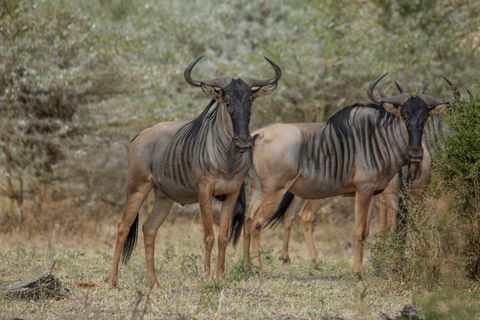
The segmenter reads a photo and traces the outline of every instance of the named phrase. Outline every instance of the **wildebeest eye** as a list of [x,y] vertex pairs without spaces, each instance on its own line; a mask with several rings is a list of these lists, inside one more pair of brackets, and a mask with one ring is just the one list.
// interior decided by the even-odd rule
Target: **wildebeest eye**
[[224,97],[223,100],[227,105],[228,103],[228,98],[226,97]]

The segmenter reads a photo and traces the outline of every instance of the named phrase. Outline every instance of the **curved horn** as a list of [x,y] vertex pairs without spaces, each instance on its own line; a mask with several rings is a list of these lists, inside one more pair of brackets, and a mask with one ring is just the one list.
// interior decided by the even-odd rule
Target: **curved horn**
[[424,94],[426,90],[429,85],[429,83],[426,83],[417,93],[416,95],[418,96],[420,94]]
[[444,76],[443,78],[448,84],[452,90],[454,94],[454,99],[456,100],[460,100],[461,96],[460,92],[456,86],[447,78]]
[[392,104],[403,105],[407,99],[408,100],[411,96],[412,98],[412,94],[408,93],[402,93],[402,94],[386,98],[382,98],[382,102],[390,103]]
[[191,72],[193,68],[199,60],[203,58],[203,55],[197,58],[191,63],[188,66],[185,70],[184,73],[184,77],[185,79],[190,85],[200,87],[201,85],[201,81],[193,80],[191,77]]
[[230,77],[216,78],[208,80],[200,80],[202,81],[192,79],[191,74],[192,71],[194,67],[199,60],[203,58],[203,55],[194,60],[185,70],[184,73],[184,77],[187,82],[188,83],[193,86],[200,87],[202,83],[206,83],[205,84],[223,89],[225,87],[231,82],[232,78]]
[[373,102],[380,104],[382,99],[377,97],[373,94],[373,91],[375,87],[381,79],[383,79],[388,73],[388,72],[371,82],[372,83],[368,86],[367,91],[368,98]]
[[382,99],[383,98],[387,98],[387,96],[383,90],[384,83],[381,83],[378,89],[379,93]]
[[448,84],[452,90],[454,95],[454,99],[438,99],[421,93],[417,95],[420,98],[428,105],[432,107],[434,107],[438,105],[447,104],[454,102],[455,100],[459,100],[461,98],[460,93],[458,89],[450,80],[445,77],[443,77]]
[[259,87],[269,85],[278,82],[281,77],[282,72],[279,66],[274,62],[265,56],[264,58],[271,64],[275,71],[275,75],[271,78],[264,80],[257,79],[248,77],[241,77],[240,79],[243,81],[252,88],[253,87]]
[[396,81],[393,82],[396,84],[397,88],[401,94],[405,93],[405,91],[401,85]]
[[428,106],[434,107],[438,105],[447,104],[448,104],[454,101],[454,99],[437,99],[428,95],[423,94],[419,94],[418,97],[422,99]]

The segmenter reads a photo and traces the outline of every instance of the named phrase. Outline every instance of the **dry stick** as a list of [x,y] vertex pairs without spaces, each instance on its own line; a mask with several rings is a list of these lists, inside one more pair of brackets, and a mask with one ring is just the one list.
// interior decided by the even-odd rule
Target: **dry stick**
[[224,290],[221,290],[218,304],[218,308],[216,314],[214,315],[213,320],[216,320],[218,317],[220,313],[221,309],[221,307],[223,299]]
[[5,297],[25,299],[25,298],[38,299],[44,297],[52,297],[57,298],[66,297],[74,299],[80,299],[68,291],[68,289],[64,288],[58,278],[51,274],[56,262],[55,260],[51,267],[44,272],[30,279],[23,281],[18,280],[16,281],[6,282],[0,281],[0,290],[5,291]]
[[138,287],[136,288],[137,294],[132,311],[130,319],[133,320],[135,319],[137,309],[140,303],[143,298],[144,295]]

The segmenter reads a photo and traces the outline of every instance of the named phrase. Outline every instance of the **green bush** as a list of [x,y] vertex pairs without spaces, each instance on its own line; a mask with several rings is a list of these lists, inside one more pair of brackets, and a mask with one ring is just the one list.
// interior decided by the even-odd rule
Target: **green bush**
[[434,175],[438,187],[450,191],[454,199],[450,208],[464,225],[465,231],[466,243],[463,250],[467,265],[467,270],[472,277],[480,277],[480,228],[480,112],[480,80],[476,80],[470,101],[461,101],[455,104],[454,108],[448,109],[444,120],[452,131],[443,137],[444,143],[444,150],[439,154],[434,171]]

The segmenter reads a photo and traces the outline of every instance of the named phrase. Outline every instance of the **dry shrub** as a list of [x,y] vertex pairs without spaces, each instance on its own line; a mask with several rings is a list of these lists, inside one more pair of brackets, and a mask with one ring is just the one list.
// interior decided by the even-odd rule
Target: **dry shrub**
[[462,281],[464,273],[464,259],[462,255],[462,247],[466,240],[464,231],[465,227],[456,217],[455,213],[448,208],[452,201],[449,196],[444,196],[439,199],[427,197],[420,203],[409,207],[407,217],[407,228],[405,234],[397,233],[395,230],[385,234],[378,234],[374,237],[376,241],[371,246],[373,254],[373,264],[381,273],[397,282],[407,283],[411,287],[418,285],[428,288],[432,288],[437,285],[445,282],[449,282],[454,285]]

